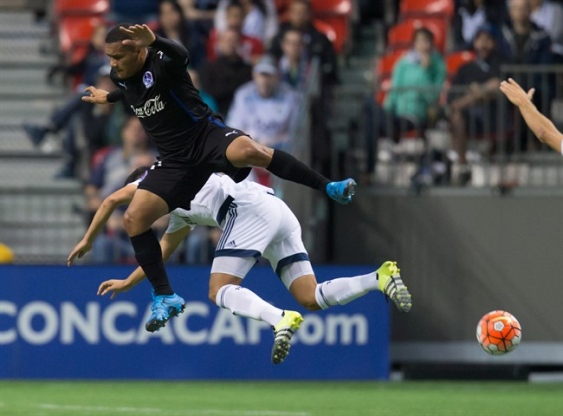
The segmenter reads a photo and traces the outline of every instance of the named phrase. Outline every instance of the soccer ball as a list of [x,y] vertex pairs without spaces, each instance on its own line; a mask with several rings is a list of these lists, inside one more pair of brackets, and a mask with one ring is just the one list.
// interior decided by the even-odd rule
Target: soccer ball
[[500,310],[495,310],[484,315],[480,320],[476,329],[476,336],[479,343],[486,352],[492,355],[503,355],[515,349],[521,343],[522,332],[520,324],[514,316],[508,312]]

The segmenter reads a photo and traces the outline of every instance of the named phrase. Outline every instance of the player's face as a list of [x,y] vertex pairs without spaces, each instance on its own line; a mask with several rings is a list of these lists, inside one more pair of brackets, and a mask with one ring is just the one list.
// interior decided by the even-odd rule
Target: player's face
[[123,46],[121,42],[117,42],[113,43],[107,44],[105,49],[106,54],[110,59],[110,65],[115,71],[119,79],[125,79],[134,75],[139,71],[143,64],[143,60],[141,56],[142,49],[129,46]]

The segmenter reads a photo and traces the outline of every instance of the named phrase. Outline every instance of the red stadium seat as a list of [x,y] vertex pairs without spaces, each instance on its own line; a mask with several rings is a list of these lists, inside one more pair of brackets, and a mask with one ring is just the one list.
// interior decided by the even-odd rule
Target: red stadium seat
[[72,61],[76,62],[80,57],[75,56],[76,51],[81,47],[84,53],[87,50],[85,49],[92,37],[94,30],[94,28],[103,23],[103,18],[98,16],[65,16],[59,20],[58,28],[60,49],[64,54],[72,54]]
[[342,15],[349,16],[351,12],[352,8],[352,0],[311,0],[312,9],[315,16],[328,15]]
[[474,52],[470,51],[459,51],[461,52],[456,52],[448,54],[445,58],[446,65],[448,77],[449,78],[453,77],[457,72],[461,66],[465,64],[474,60],[475,56]]
[[405,50],[397,50],[382,56],[378,61],[376,68],[376,76],[378,87],[376,90],[376,100],[382,105],[391,86],[391,81],[392,71],[396,63],[402,56],[405,52]]
[[349,38],[350,16],[352,8],[352,0],[311,0],[311,3],[315,20],[321,20],[326,24],[330,25],[335,33],[335,40],[331,39],[336,53],[340,53],[344,51],[346,45]]
[[110,5],[110,0],[54,0],[54,9],[55,15],[59,17],[71,15],[103,15],[109,11]]
[[322,20],[317,19],[313,19],[313,24],[317,30],[325,35],[330,40],[333,45],[333,46],[336,50],[335,42],[337,42],[337,34],[333,27],[329,24]]
[[425,18],[423,19],[410,19],[396,24],[391,27],[388,33],[388,47],[392,50],[409,48],[412,42],[412,37],[415,31],[416,30],[422,27],[426,28],[434,34],[436,48],[443,53],[445,49],[447,25],[443,19],[431,18]]
[[331,42],[336,53],[341,53],[345,48],[346,43],[348,39],[348,22],[337,16],[332,17],[328,16],[324,16],[326,17],[313,19],[313,23],[316,29],[325,34]]
[[378,60],[376,68],[376,72],[378,77],[390,77],[393,69],[397,61],[402,57],[406,50],[397,50],[384,55]]
[[406,19],[416,17],[440,17],[450,19],[453,17],[455,9],[454,0],[401,0],[400,7],[400,14],[402,19]]

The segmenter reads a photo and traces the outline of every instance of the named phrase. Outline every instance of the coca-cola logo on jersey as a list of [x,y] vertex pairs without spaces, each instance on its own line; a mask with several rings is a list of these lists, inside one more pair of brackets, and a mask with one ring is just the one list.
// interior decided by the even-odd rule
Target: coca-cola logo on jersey
[[160,95],[158,95],[153,98],[146,101],[143,106],[137,107],[131,106],[132,109],[137,117],[142,118],[149,117],[161,111],[165,108],[165,102],[160,101]]

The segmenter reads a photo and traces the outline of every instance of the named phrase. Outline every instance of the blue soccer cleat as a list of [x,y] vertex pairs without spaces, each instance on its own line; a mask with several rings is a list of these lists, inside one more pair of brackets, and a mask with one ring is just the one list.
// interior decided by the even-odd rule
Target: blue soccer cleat
[[166,323],[173,317],[177,316],[185,310],[185,300],[176,294],[155,296],[154,291],[152,295],[153,299],[153,303],[151,307],[152,313],[144,328],[149,332],[154,332],[165,326]]
[[357,184],[353,179],[349,178],[343,181],[335,182],[330,182],[326,187],[326,191],[328,196],[332,199],[342,204],[349,204],[352,200]]

